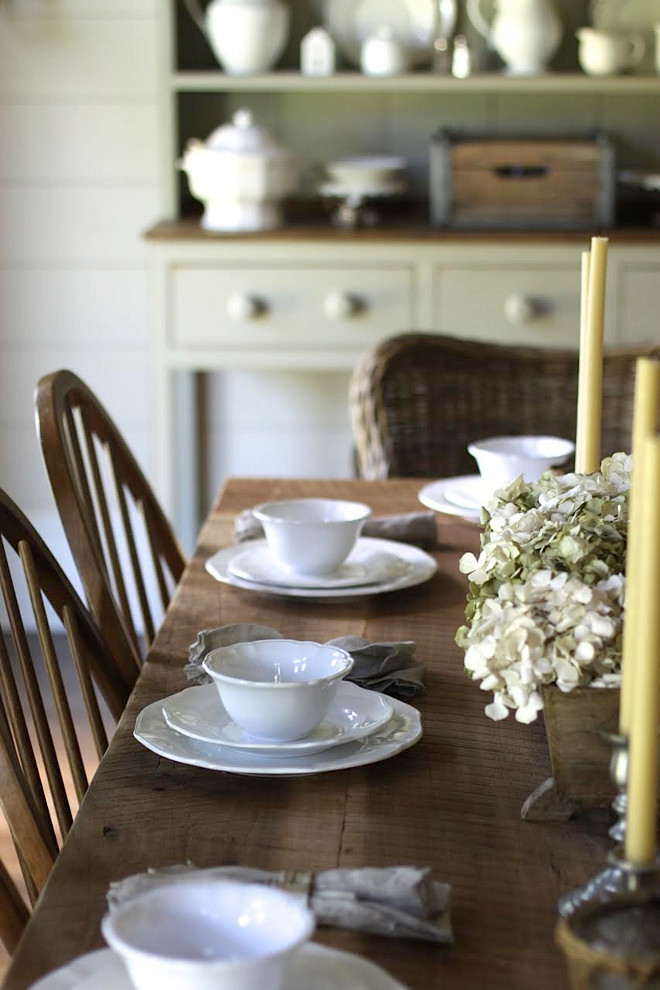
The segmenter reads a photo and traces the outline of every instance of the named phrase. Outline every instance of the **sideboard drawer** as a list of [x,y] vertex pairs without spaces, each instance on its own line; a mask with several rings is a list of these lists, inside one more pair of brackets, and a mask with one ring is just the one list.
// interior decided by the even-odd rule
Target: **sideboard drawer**
[[449,334],[505,343],[527,344],[534,346],[579,347],[580,280],[579,265],[575,263],[564,267],[552,267],[541,264],[526,265],[517,260],[507,265],[470,265],[435,267],[433,282],[433,316],[435,329]]
[[361,349],[386,335],[413,328],[413,269],[405,266],[331,267],[220,266],[204,267],[196,265],[172,267],[169,272],[171,307],[170,344],[177,348],[222,346],[229,348],[283,349],[290,345],[312,349],[347,345]]

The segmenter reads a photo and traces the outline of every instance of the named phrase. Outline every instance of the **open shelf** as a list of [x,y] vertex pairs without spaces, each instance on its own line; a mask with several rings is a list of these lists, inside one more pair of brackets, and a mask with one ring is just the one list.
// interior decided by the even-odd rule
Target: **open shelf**
[[593,77],[580,73],[557,73],[540,76],[519,77],[496,73],[482,73],[463,79],[427,72],[420,72],[388,77],[370,77],[357,72],[341,72],[325,77],[304,76],[294,71],[275,72],[262,75],[232,75],[219,71],[175,72],[171,77],[171,86],[174,92],[340,92],[344,91],[414,93],[517,93],[556,94],[560,93],[627,94],[651,93],[660,91],[660,75],[632,75],[601,77]]

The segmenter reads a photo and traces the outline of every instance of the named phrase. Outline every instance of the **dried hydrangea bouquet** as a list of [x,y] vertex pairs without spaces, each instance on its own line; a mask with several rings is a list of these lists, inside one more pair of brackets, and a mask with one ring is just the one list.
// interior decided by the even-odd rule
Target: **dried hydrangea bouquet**
[[525,483],[519,479],[497,493],[482,514],[481,552],[478,557],[468,552],[461,558],[460,569],[470,579],[465,623],[457,632],[456,641],[465,651],[465,666],[469,676],[480,682],[481,689],[493,693],[493,700],[485,707],[486,715],[495,720],[506,718],[511,709],[520,723],[531,723],[543,707],[542,686],[554,684],[564,693],[580,686],[619,687],[631,457],[620,452],[603,461],[599,471],[589,475],[567,474],[558,477],[548,472],[536,484]]

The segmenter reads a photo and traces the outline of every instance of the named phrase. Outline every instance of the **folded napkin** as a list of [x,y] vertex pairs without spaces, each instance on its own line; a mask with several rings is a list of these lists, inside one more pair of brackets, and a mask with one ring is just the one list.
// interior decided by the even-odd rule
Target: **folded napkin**
[[[412,544],[424,549],[432,549],[438,547],[438,537],[436,515],[432,512],[410,512],[412,513],[369,518],[365,523],[361,532],[363,536],[374,537]],[[234,538],[238,542],[264,537],[264,532],[260,522],[254,516],[251,509],[245,509],[237,516],[234,525]]]
[[[424,665],[414,658],[415,644],[411,641],[371,643],[360,636],[344,636],[328,642],[350,653],[355,662],[353,668],[346,679],[366,688],[401,698],[409,699],[423,692]],[[211,680],[201,666],[203,660],[211,650],[241,642],[283,638],[281,633],[274,629],[254,623],[238,623],[200,631],[196,642],[189,647],[189,659],[184,669],[187,679],[197,685]]]
[[191,863],[134,875],[111,884],[107,897],[110,911],[134,897],[159,885],[176,884],[202,879],[239,881],[278,886],[292,891],[305,899],[314,913],[318,924],[356,930],[390,937],[416,939],[448,944],[453,942],[450,915],[450,884],[433,881],[431,869],[406,866],[384,868],[334,869],[314,873],[305,871],[270,872],[247,867],[233,866],[197,869]]

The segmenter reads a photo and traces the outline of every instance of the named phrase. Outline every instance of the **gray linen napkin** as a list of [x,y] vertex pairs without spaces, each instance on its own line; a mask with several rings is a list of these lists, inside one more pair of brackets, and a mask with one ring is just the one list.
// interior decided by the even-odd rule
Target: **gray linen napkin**
[[[371,643],[360,636],[346,636],[328,641],[333,645],[345,650],[353,656],[355,664],[347,679],[365,688],[401,698],[409,699],[424,691],[423,676],[425,666],[414,658],[415,644],[411,641]],[[252,623],[237,623],[200,631],[196,642],[189,647],[189,659],[184,671],[188,680],[198,684],[205,683],[211,680],[200,665],[210,650],[240,642],[283,638],[280,632],[272,628]]]
[[[435,549],[438,545],[438,537],[436,515],[432,512],[410,512],[412,513],[368,518],[361,531],[363,536],[386,539],[413,544],[423,549]],[[245,509],[237,516],[234,525],[234,539],[238,542],[264,537],[264,532],[260,522],[254,516],[251,509]]]
[[314,873],[306,871],[284,871],[275,873],[241,866],[232,866],[197,869],[191,863],[134,875],[111,884],[107,897],[110,911],[128,900],[158,885],[184,883],[192,879],[229,880],[280,886],[306,899],[320,925],[346,928],[396,938],[409,938],[447,944],[453,943],[450,915],[450,885],[433,880],[431,869],[403,866],[385,868],[335,869]]

